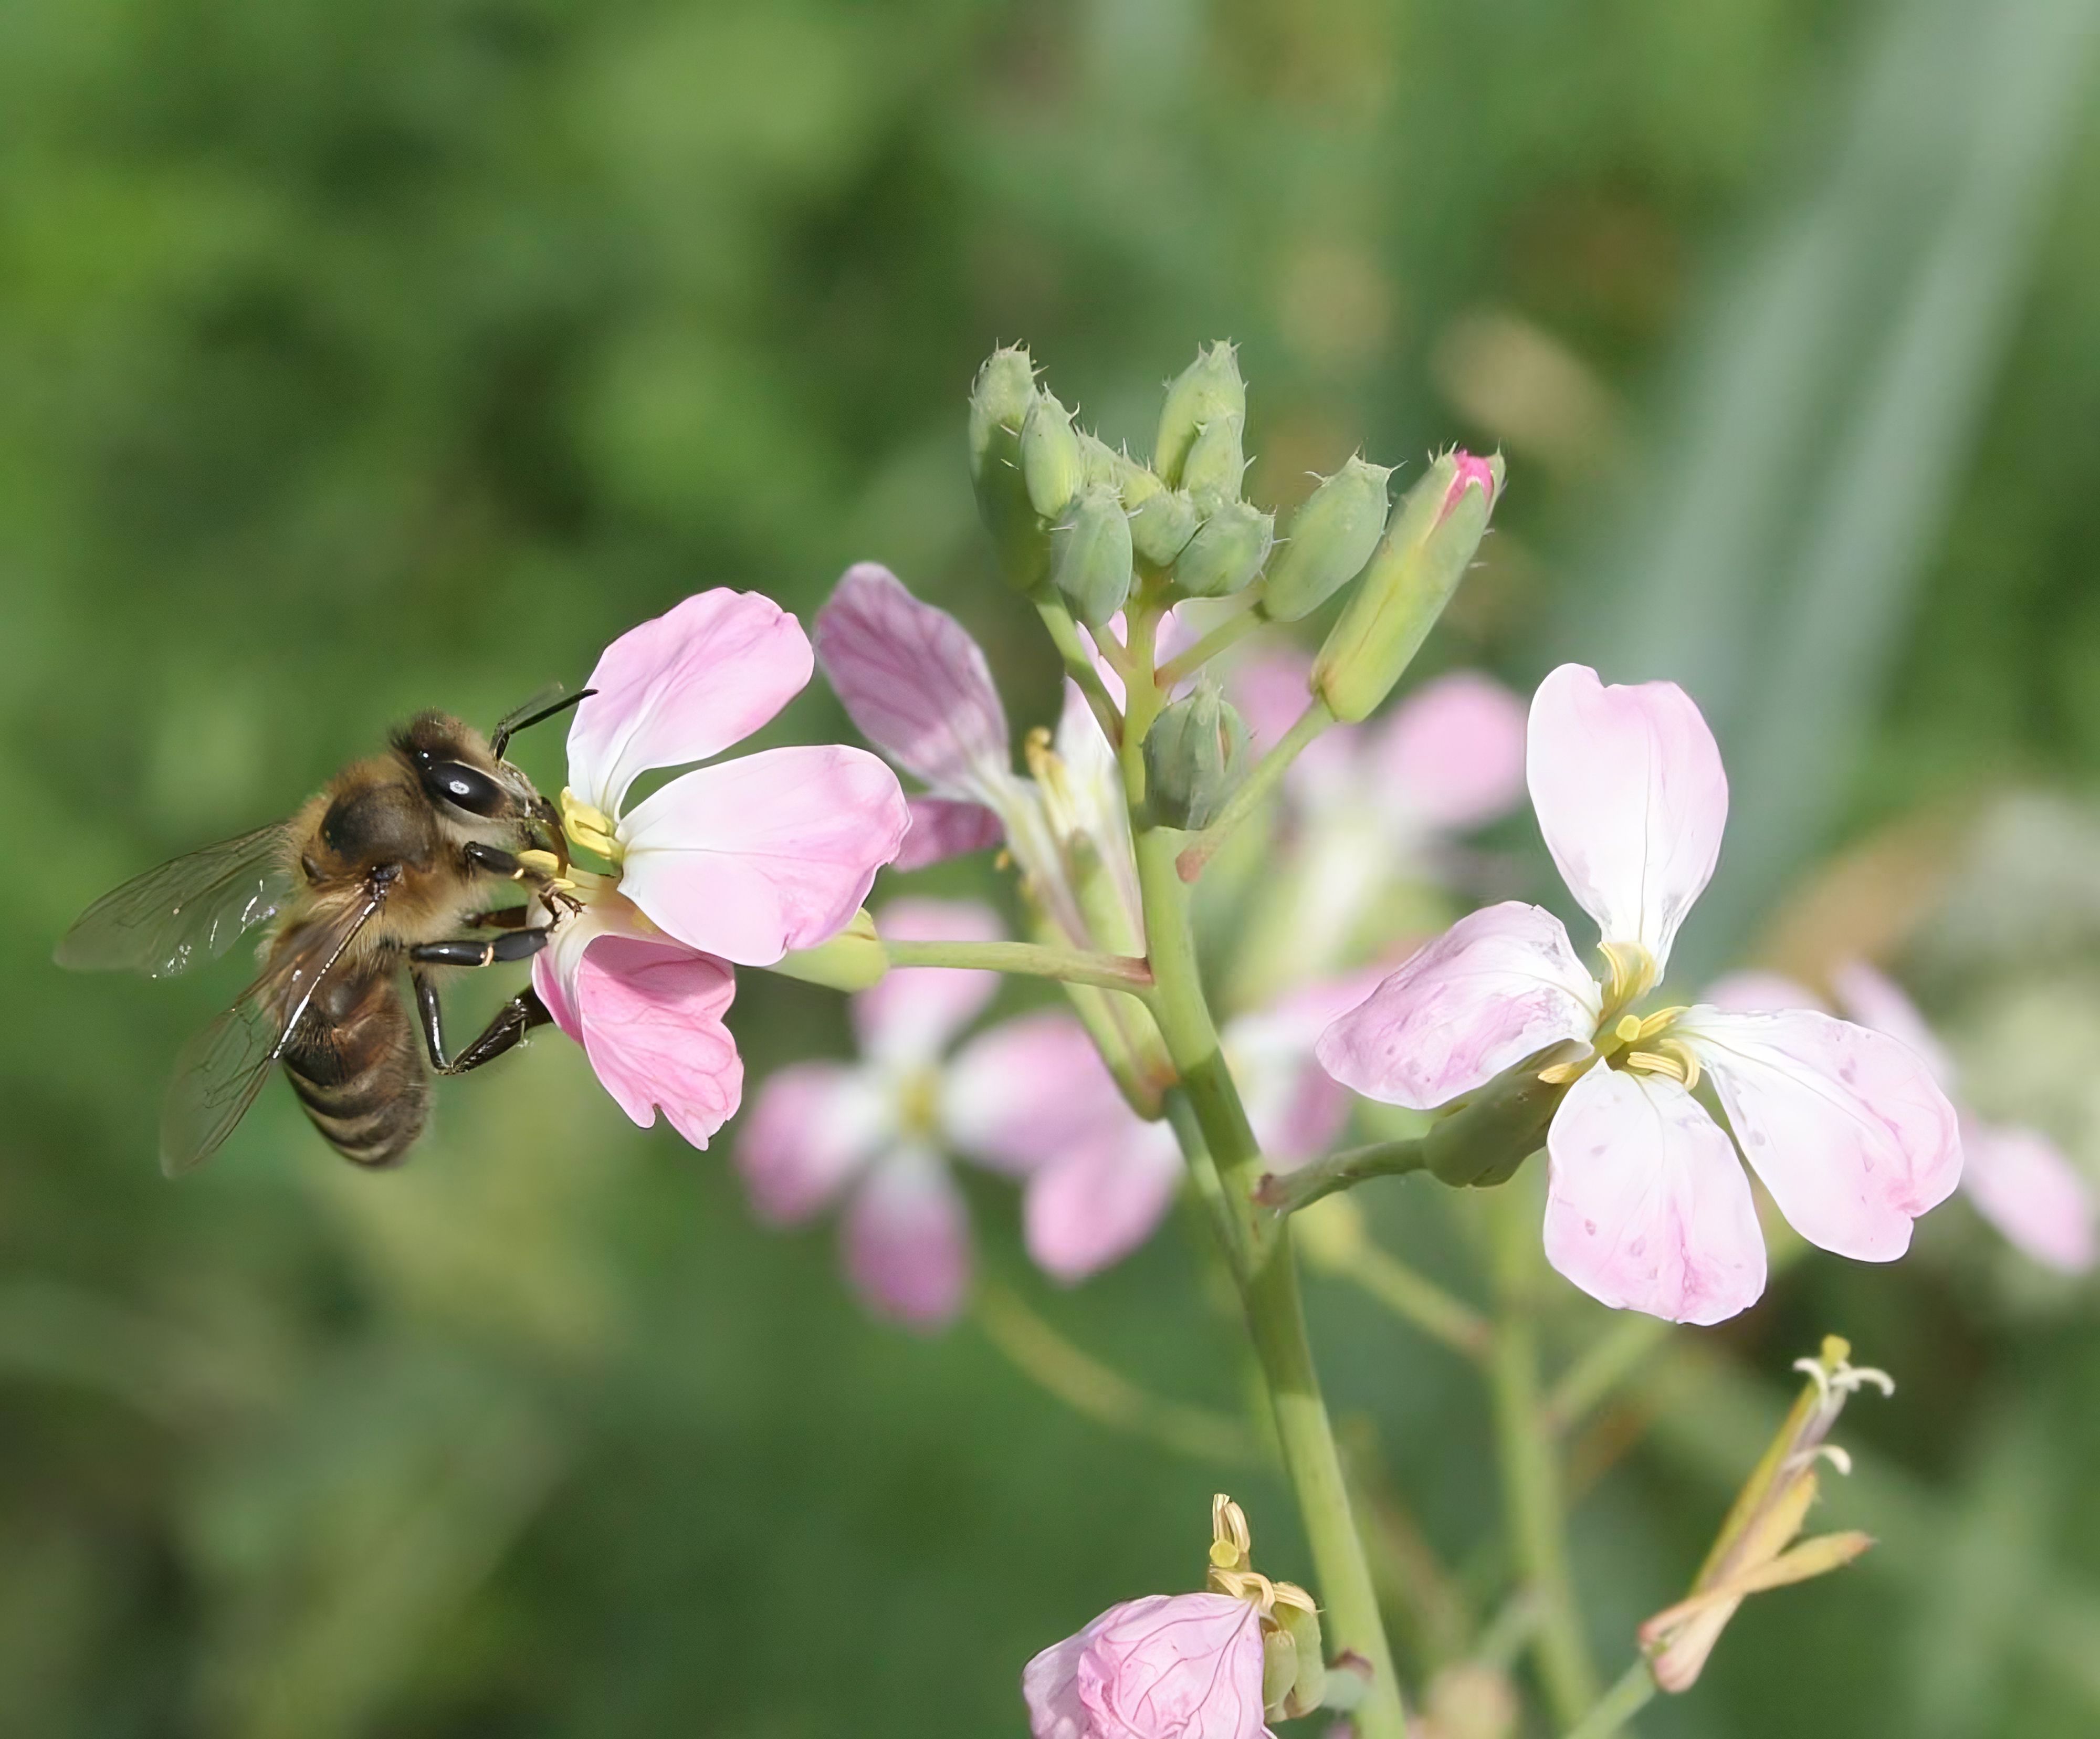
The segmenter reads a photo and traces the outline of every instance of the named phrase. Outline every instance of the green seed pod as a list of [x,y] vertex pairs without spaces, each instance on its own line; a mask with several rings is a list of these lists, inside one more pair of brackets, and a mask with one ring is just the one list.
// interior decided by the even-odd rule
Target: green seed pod
[[1246,417],[1246,390],[1238,369],[1234,346],[1222,340],[1200,350],[1196,359],[1167,389],[1151,467],[1170,488],[1181,486],[1185,461],[1202,429],[1221,417]]
[[1036,514],[1052,523],[1062,517],[1083,481],[1081,448],[1068,411],[1055,396],[1043,391],[1037,394],[1024,420],[1021,434],[1021,467],[1028,497]]
[[1243,417],[1229,414],[1215,417],[1202,427],[1185,458],[1181,484],[1207,514],[1240,498],[1246,465],[1243,442]]
[[1264,1715],[1272,1719],[1282,1719],[1294,1694],[1299,1675],[1299,1658],[1295,1637],[1287,1629],[1264,1625],[1260,1635],[1264,1656],[1262,1691]]
[[1048,536],[1029,500],[1021,467],[1021,432],[1035,394],[1033,363],[1025,348],[1012,347],[998,351],[981,367],[972,391],[968,424],[971,474],[980,514],[995,545],[1002,572],[1010,585],[1022,591],[1032,590],[1047,575],[1049,559]]
[[1105,484],[1089,484],[1079,492],[1064,522],[1052,530],[1052,579],[1078,619],[1091,627],[1104,624],[1123,605],[1133,580],[1132,530],[1116,492]]
[[1355,722],[1370,715],[1392,689],[1441,613],[1476,553],[1503,485],[1503,467],[1499,456],[1486,461],[1456,451],[1440,456],[1403,499],[1349,603],[1330,633],[1314,667],[1313,686],[1339,720]]
[[1363,570],[1376,547],[1388,518],[1387,468],[1366,464],[1359,455],[1321,483],[1292,516],[1286,536],[1270,567],[1260,607],[1273,620],[1296,620],[1312,612]]
[[[1131,523],[1133,546],[1137,555],[1154,567],[1165,568],[1183,554],[1202,518],[1193,499],[1184,491],[1167,491],[1162,487],[1143,497],[1132,512]],[[1128,505],[1127,492],[1123,497]]]
[[[1293,1682],[1275,1713],[1286,1719],[1297,1719],[1321,1706],[1326,1686],[1324,1644],[1319,1617],[1308,1596],[1302,1600],[1278,1600],[1273,1614],[1295,1644],[1295,1672]],[[1292,1588],[1293,1596],[1302,1595],[1302,1591]]]
[[1246,587],[1260,572],[1273,543],[1273,518],[1243,501],[1233,501],[1216,510],[1197,529],[1174,565],[1175,587],[1186,596],[1208,598],[1231,595]]
[[1221,812],[1243,775],[1247,752],[1248,730],[1238,713],[1215,689],[1206,687],[1168,705],[1154,722],[1143,744],[1148,797],[1158,820],[1165,826],[1194,830],[1207,827]]

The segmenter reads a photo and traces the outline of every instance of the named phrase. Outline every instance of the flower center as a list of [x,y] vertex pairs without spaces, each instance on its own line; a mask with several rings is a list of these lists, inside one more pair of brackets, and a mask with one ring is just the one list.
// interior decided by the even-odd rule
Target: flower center
[[920,1067],[906,1072],[897,1084],[896,1114],[900,1134],[932,1143],[939,1135],[939,1074],[933,1067]]
[[571,788],[564,788],[561,795],[561,810],[563,831],[572,845],[607,861],[617,869],[624,859],[624,847],[617,836],[615,820],[599,810],[579,800]]

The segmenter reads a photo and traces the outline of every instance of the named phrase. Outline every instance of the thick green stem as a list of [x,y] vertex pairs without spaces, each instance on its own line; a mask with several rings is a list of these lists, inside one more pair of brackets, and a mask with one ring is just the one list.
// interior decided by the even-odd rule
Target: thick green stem
[[1365,1551],[1352,1516],[1339,1455],[1312,1363],[1288,1234],[1279,1220],[1251,1206],[1251,1191],[1265,1169],[1234,1083],[1224,1062],[1198,974],[1189,922],[1187,893],[1175,865],[1178,836],[1156,828],[1140,834],[1137,851],[1148,941],[1157,985],[1154,1009],[1203,1146],[1191,1163],[1215,1163],[1221,1194],[1220,1230],[1237,1279],[1314,1564],[1331,1649],[1355,1653],[1370,1666],[1371,1684],[1355,1716],[1359,1739],[1405,1739],[1405,1718]]
[[1152,987],[1152,974],[1145,960],[1028,942],[913,941],[885,938],[882,946],[893,968],[943,968],[991,970],[1024,976],[1039,977],[1140,994]]
[[1564,1507],[1557,1446],[1541,1396],[1534,1287],[1540,1261],[1537,1216],[1528,1192],[1507,1187],[1490,1196],[1498,1310],[1490,1362],[1490,1380],[1506,1513],[1520,1575],[1538,1599],[1540,1622],[1533,1649],[1541,1679],[1556,1724],[1564,1728],[1580,1721],[1598,1697],[1598,1684],[1573,1592],[1566,1543]]
[[1627,1721],[1655,1697],[1657,1688],[1647,1660],[1637,1660],[1568,1734],[1564,1739],[1608,1739],[1620,1732]]

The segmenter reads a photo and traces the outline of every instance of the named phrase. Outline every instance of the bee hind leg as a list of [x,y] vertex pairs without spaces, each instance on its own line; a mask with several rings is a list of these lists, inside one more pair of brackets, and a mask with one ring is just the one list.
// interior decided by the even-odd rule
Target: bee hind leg
[[553,1017],[536,993],[527,989],[503,1005],[481,1034],[455,1058],[448,1058],[440,997],[435,982],[421,973],[412,973],[420,1023],[433,1070],[442,1076],[468,1073],[518,1046],[533,1028],[551,1023]]

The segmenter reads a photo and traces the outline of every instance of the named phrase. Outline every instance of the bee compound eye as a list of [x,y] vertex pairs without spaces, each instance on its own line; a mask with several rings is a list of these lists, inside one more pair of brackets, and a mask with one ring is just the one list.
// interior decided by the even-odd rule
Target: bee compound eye
[[425,764],[421,773],[425,788],[431,797],[480,817],[494,817],[505,808],[509,799],[501,786],[480,770],[455,760],[433,760]]

